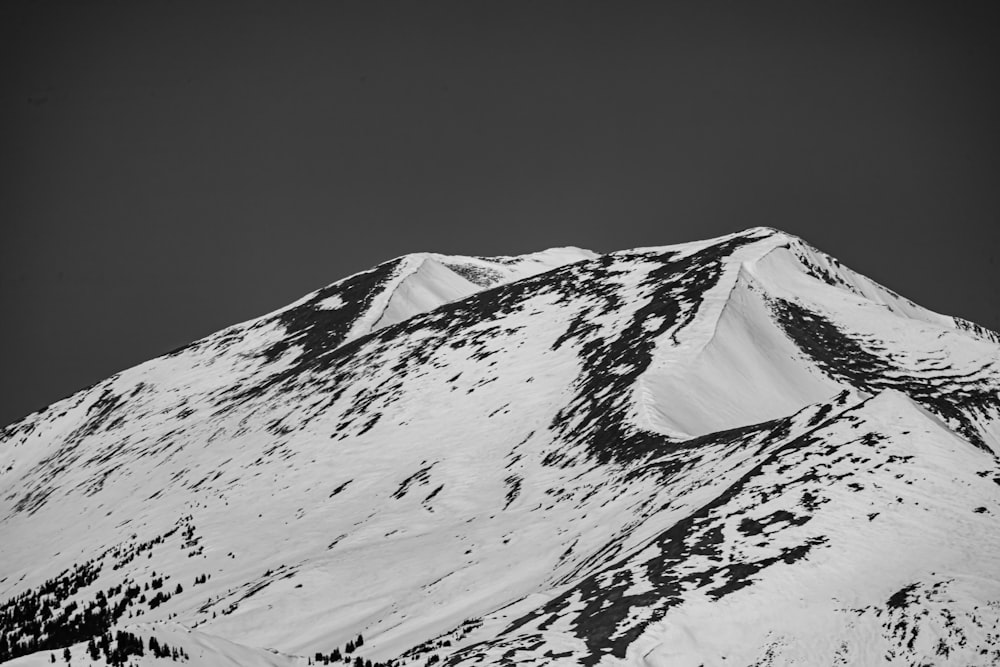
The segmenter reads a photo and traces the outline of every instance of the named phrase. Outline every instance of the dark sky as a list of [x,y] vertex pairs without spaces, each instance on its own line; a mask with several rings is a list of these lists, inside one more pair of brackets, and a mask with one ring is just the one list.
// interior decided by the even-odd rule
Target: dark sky
[[0,6],[0,292],[3,308],[0,386],[1,425],[104,377],[235,322],[265,313],[338,278],[408,251],[507,255],[567,244],[603,251],[700,239],[762,224],[793,232],[871,277],[932,309],[1000,328],[1000,166],[997,23],[988,3],[787,3],[471,2],[64,2],[6,0]]

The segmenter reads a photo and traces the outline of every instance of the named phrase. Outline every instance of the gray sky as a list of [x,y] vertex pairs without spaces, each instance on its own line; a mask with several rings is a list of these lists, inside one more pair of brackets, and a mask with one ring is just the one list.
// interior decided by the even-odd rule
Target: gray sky
[[688,241],[764,224],[790,231],[926,307],[1000,328],[997,251],[1000,247],[999,47],[989,3],[789,3],[783,7],[756,3],[546,2],[63,2],[7,0],[0,7],[0,304],[3,309],[0,423],[5,424],[97,380],[232,323],[270,311],[317,287],[396,255],[417,251],[495,255],[573,244],[599,251]]

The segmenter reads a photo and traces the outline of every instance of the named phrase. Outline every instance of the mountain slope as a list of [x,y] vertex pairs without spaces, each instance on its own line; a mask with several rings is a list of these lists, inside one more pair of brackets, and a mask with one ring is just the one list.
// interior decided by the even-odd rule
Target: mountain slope
[[330,285],[275,313],[235,326],[110,378],[4,429],[0,446],[0,605],[6,655],[72,644],[112,626],[168,633],[168,620],[209,638],[203,646],[241,645],[266,662],[330,652],[362,634],[364,658],[407,664],[720,664],[993,663],[999,646],[995,515],[1000,512],[1000,347],[992,332],[921,309],[793,237],[767,228],[707,241],[601,255],[566,248],[517,258],[457,258],[428,254],[406,256]]

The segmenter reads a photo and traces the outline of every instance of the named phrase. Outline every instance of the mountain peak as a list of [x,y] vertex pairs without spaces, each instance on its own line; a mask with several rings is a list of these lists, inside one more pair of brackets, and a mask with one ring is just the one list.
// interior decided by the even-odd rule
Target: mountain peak
[[94,664],[87,642],[111,650],[156,642],[184,650],[193,664],[305,665],[348,654],[385,665],[564,664],[862,664],[875,654],[899,663],[986,664],[999,662],[1000,540],[992,528],[1000,503],[1000,344],[966,324],[920,308],[783,231],[755,228],[713,240],[601,254],[566,246],[513,257],[456,256],[429,252],[404,255],[321,288],[278,311],[231,327],[114,376],[3,429],[0,439],[0,659],[34,665],[69,647],[73,664]]

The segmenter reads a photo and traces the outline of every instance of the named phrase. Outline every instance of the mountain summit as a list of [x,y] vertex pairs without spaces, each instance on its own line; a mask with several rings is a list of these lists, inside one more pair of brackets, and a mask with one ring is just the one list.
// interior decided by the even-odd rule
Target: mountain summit
[[1000,336],[973,323],[927,311],[787,233],[759,228],[707,241],[603,254],[565,247],[517,257],[404,256],[331,284],[274,313],[234,326],[109,378],[5,428],[0,435],[0,660],[30,666],[69,656],[73,664],[159,664],[170,658],[199,665],[391,664],[396,665],[991,665],[1000,663]]

